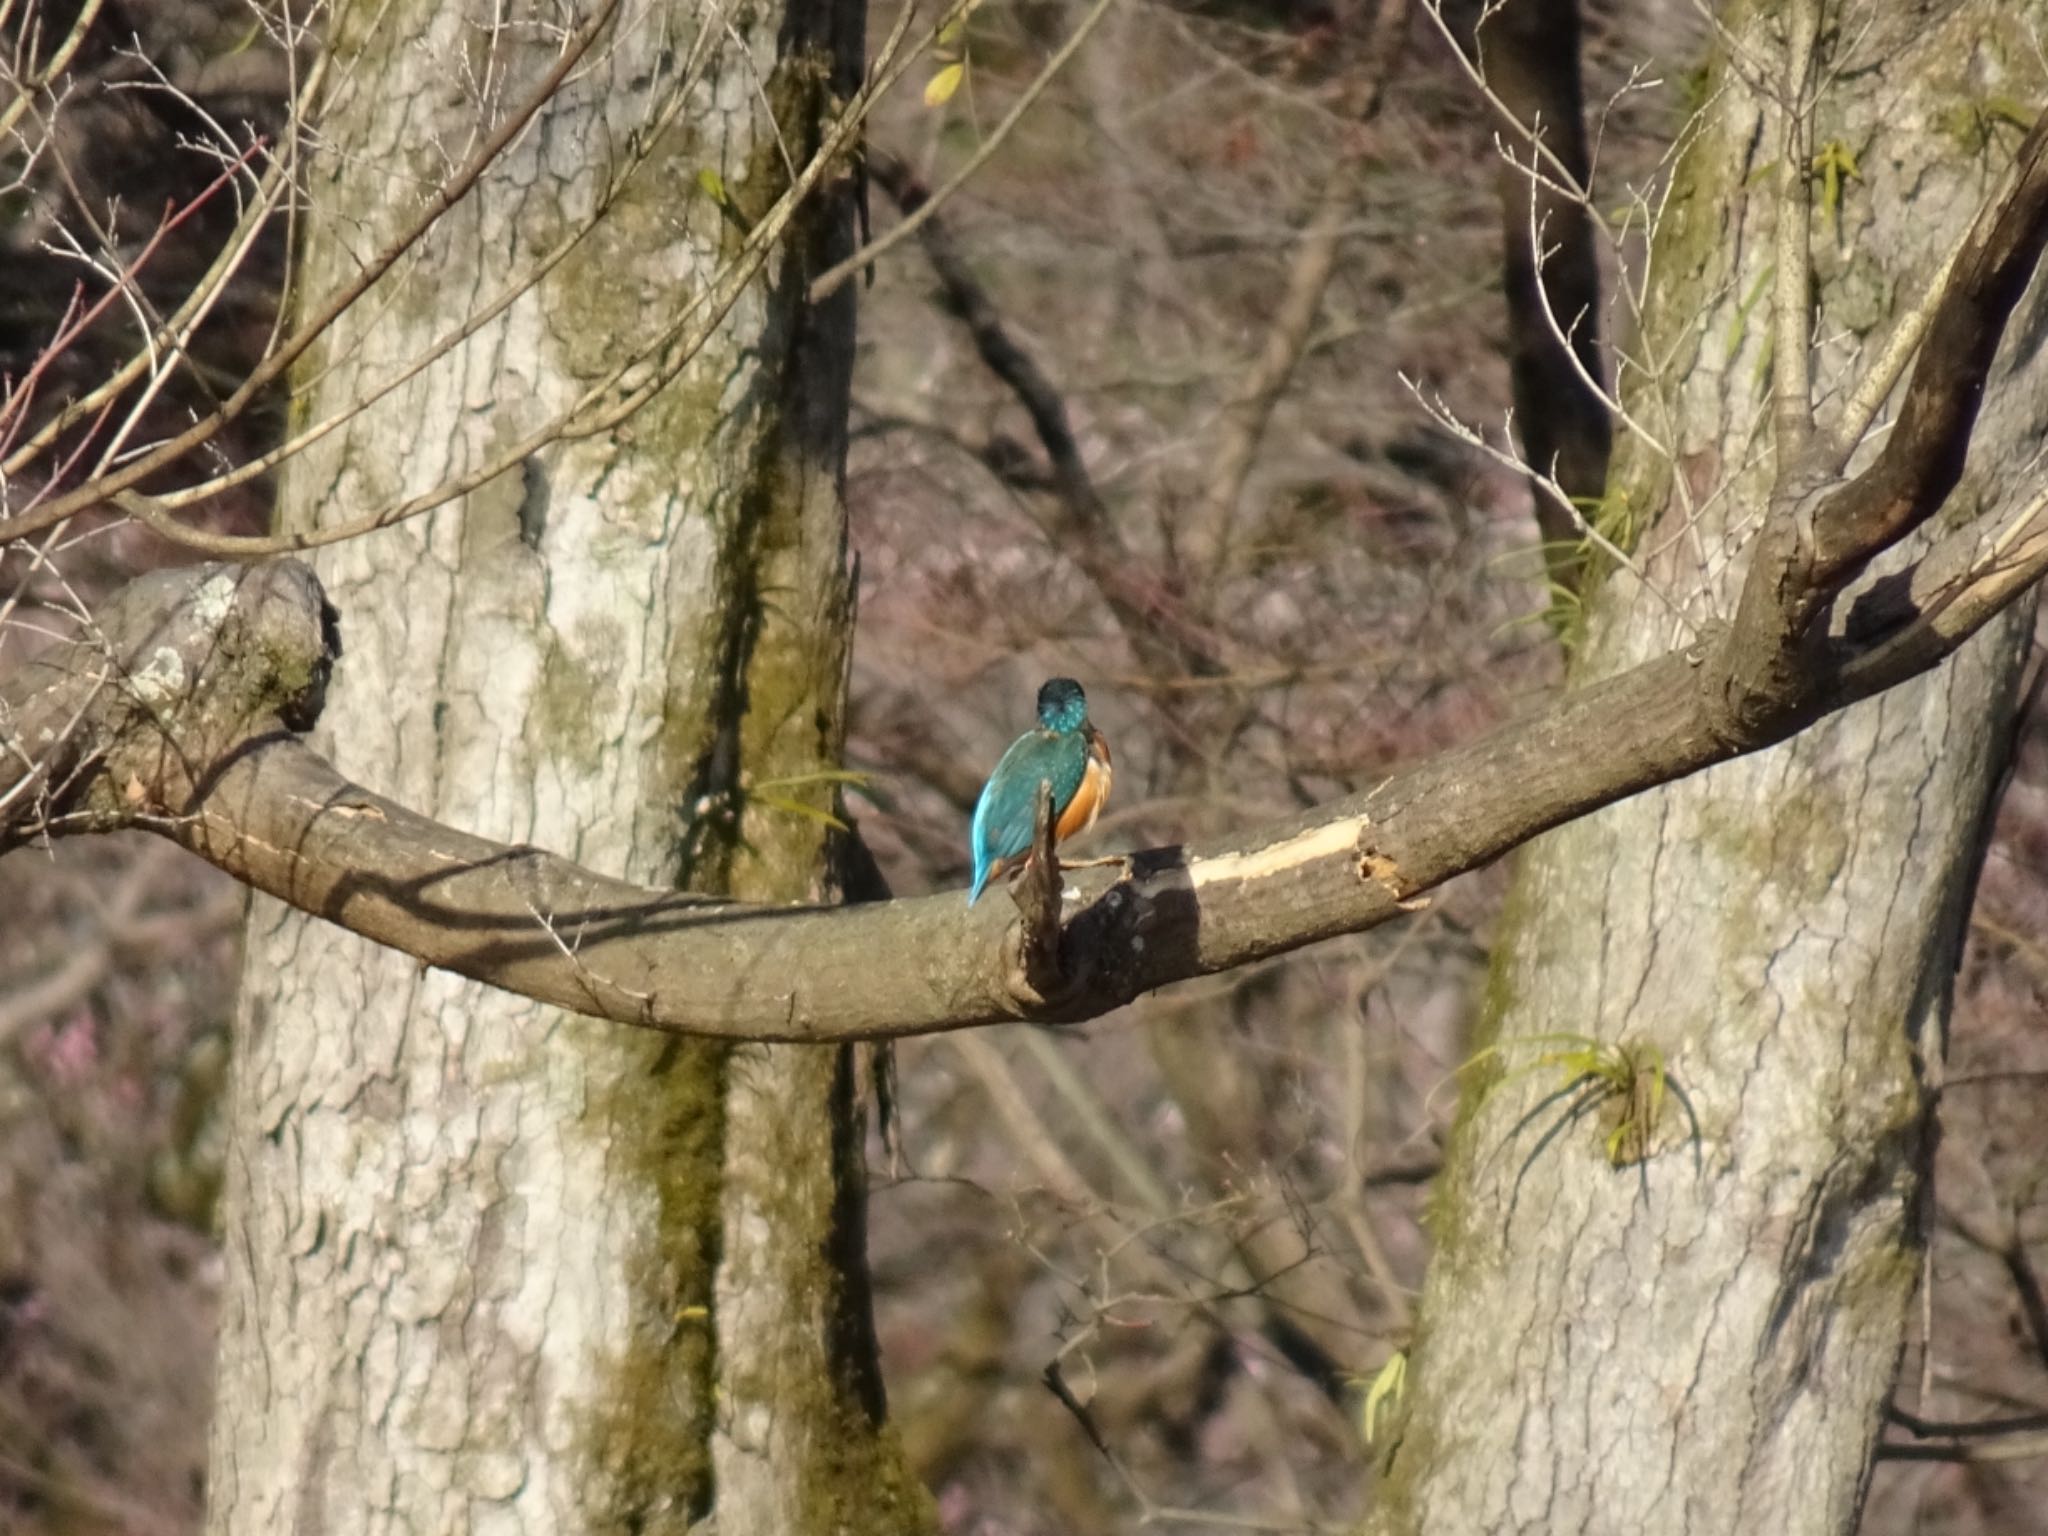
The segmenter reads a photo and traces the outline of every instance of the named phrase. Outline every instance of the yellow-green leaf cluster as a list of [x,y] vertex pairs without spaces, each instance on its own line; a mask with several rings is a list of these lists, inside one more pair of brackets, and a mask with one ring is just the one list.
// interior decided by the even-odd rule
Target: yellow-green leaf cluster
[[1404,1394],[1408,1357],[1406,1350],[1399,1350],[1392,1354],[1375,1375],[1365,1395],[1361,1411],[1361,1432],[1367,1444],[1374,1442],[1384,1414],[1397,1410]]

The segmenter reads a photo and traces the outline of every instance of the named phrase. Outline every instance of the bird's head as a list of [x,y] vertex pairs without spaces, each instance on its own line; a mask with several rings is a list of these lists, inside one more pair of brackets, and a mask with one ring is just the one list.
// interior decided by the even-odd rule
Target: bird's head
[[1087,721],[1086,697],[1081,685],[1071,678],[1057,677],[1044,682],[1037,694],[1037,710],[1040,723],[1045,729],[1061,732],[1077,732]]

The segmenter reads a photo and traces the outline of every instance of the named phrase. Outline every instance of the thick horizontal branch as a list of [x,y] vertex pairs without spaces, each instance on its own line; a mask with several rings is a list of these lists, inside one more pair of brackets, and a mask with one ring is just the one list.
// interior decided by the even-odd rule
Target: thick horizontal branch
[[1223,970],[1384,922],[1420,904],[1420,893],[1584,812],[1781,738],[1857,691],[1826,678],[1802,707],[1740,732],[1724,710],[1709,642],[1560,697],[1533,716],[1302,818],[1199,846],[1137,852],[1124,875],[1084,874],[1057,933],[1059,986],[1048,996],[1043,963],[1026,967],[1017,918],[997,901],[969,907],[959,893],[843,908],[753,907],[657,891],[606,878],[539,849],[498,844],[422,817],[342,777],[293,733],[309,724],[338,648],[333,615],[307,567],[283,560],[251,568],[206,566],[138,580],[107,608],[96,636],[58,647],[0,687],[0,848],[33,836],[141,825],[168,837],[258,889],[433,965],[578,1012],[682,1033],[801,1041],[894,1036],[1010,1019],[1084,1020],[1170,982]]
[[[1805,621],[1838,574],[1815,578],[1813,528],[1826,530],[1821,567],[1842,571],[1834,530],[1849,529],[1873,551],[1934,510],[1920,499],[1946,491],[1965,455],[1986,366],[2048,233],[2048,137],[2030,134],[2009,193],[1981,218],[1938,301],[1907,401],[1919,411],[1862,475],[1821,495],[1781,483],[1732,630],[1558,698],[1531,716],[1300,819],[1207,844],[1133,854],[1124,878],[1087,877],[1050,936],[1042,910],[1027,955],[1020,922],[952,895],[834,909],[740,907],[625,885],[533,848],[502,846],[426,819],[345,780],[294,735],[312,724],[339,647],[334,617],[309,569],[294,562],[158,573],[133,583],[101,616],[101,626],[0,683],[0,849],[37,835],[145,825],[280,899],[440,967],[580,1012],[668,1030],[732,1037],[803,1040],[881,1037],[1012,1019],[1075,1020],[1099,1015],[1149,990],[1374,926],[1418,904],[1421,894],[1553,827],[1644,789],[1783,739],[1825,713],[1932,667],[2048,569],[2048,545],[2030,508],[1984,544],[1947,546],[1896,585],[1873,638],[1828,642]],[[1952,409],[1931,400],[1946,380],[1968,397]],[[1819,522],[1801,530],[1799,507],[1816,505]]]

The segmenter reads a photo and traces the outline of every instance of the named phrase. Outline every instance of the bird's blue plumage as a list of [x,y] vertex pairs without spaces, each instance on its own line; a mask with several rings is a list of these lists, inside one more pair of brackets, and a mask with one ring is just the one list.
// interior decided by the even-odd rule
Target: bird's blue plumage
[[1018,738],[1004,753],[983,788],[974,813],[971,831],[973,878],[969,900],[971,906],[1001,865],[1025,854],[1030,848],[1035,827],[1039,784],[1051,784],[1055,821],[1081,790],[1091,751],[1085,697],[1079,685],[1069,679],[1051,679],[1041,688],[1038,699],[1039,727]]
[[1080,788],[1087,767],[1088,743],[1083,733],[1036,730],[1024,734],[1006,751],[983,790],[975,811],[972,834],[975,874],[969,902],[977,899],[999,862],[1013,860],[1029,850],[1035,828],[1039,783],[1051,783],[1055,820],[1063,812]]

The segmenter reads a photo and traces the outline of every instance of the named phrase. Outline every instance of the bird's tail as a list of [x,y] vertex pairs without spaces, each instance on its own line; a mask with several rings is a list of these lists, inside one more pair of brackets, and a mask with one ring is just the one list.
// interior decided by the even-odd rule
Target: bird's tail
[[994,871],[994,864],[977,856],[967,904],[971,907],[976,902],[988,883]]

